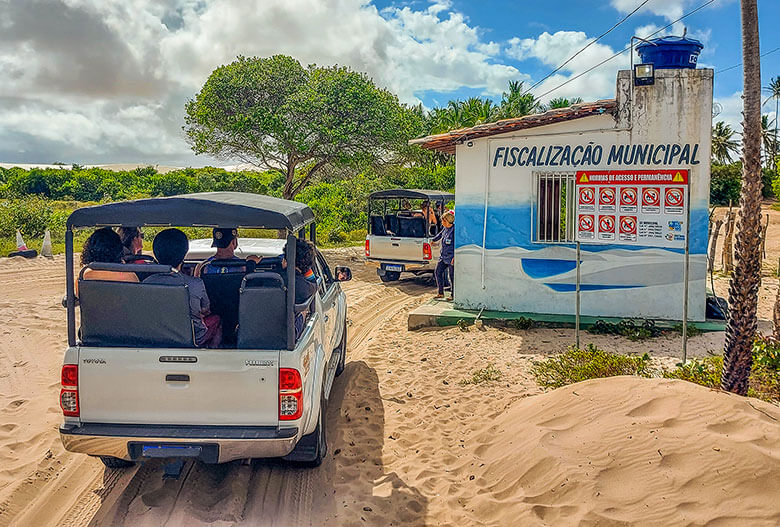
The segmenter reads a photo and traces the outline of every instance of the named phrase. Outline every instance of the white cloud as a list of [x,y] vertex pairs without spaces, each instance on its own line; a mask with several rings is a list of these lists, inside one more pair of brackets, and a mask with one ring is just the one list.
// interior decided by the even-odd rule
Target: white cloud
[[0,88],[0,158],[23,150],[29,161],[40,161],[69,152],[87,157],[78,162],[108,161],[113,152],[153,156],[158,154],[192,161],[192,156],[181,135],[184,102],[195,94],[215,67],[233,61],[237,55],[264,56],[281,53],[294,56],[304,64],[341,64],[369,74],[379,84],[397,93],[403,102],[417,103],[415,93],[428,90],[447,91],[469,86],[492,96],[506,89],[509,79],[529,79],[514,67],[492,62],[500,52],[501,44],[483,39],[482,31],[453,9],[451,0],[433,0],[420,7],[389,7],[380,12],[366,0],[89,0],[0,0],[5,7],[0,36],[0,67],[6,76]]
[[[620,55],[547,95],[546,93],[579,74],[609,58],[618,51],[599,42],[591,45],[568,63],[558,72],[541,83],[533,92],[545,102],[557,97],[581,97],[585,100],[614,97],[616,71],[630,67],[629,53]],[[574,31],[560,31],[553,34],[545,32],[535,38],[520,39],[516,38],[510,40],[506,55],[519,60],[537,59],[553,70],[586,46],[593,38],[587,36],[584,32]]]

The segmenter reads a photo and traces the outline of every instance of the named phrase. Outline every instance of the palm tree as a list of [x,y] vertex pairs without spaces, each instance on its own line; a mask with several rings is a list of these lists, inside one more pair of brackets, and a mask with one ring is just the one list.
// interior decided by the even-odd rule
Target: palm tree
[[718,121],[712,131],[712,155],[715,160],[722,164],[726,164],[732,162],[732,154],[737,154],[739,147],[739,142],[733,139],[735,132],[727,125],[722,121]]
[[757,0],[741,0],[743,59],[744,104],[743,109],[743,158],[742,185],[735,250],[735,268],[729,284],[730,309],[726,329],[724,356],[724,366],[721,382],[722,389],[746,396],[752,362],[752,344],[757,328],[757,304],[760,285],[761,256],[760,249],[762,183],[761,178],[761,103],[760,58]]
[[776,118],[769,122],[769,116],[765,114],[762,118],[761,124],[762,128],[761,137],[762,135],[762,142],[766,167],[770,169],[774,168],[774,164],[776,155],[776,130],[772,130],[772,126],[777,122]]
[[525,116],[537,112],[540,108],[540,102],[530,93],[524,93],[522,81],[509,81],[509,91],[503,93],[497,117],[500,119],[505,119]]
[[558,98],[551,99],[547,105],[547,109],[551,109],[566,108],[576,104],[582,103],[582,98],[578,97],[571,99],[560,97]]
[[780,75],[770,79],[769,85],[763,88],[770,94],[764,104],[774,97],[776,105],[774,124],[775,123],[773,148],[771,151],[771,161],[773,164],[776,159],[778,151],[778,110],[780,107]]

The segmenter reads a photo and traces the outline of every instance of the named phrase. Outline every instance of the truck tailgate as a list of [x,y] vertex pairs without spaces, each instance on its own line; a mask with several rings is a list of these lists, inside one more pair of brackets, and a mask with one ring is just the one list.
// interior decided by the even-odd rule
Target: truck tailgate
[[368,237],[370,256],[371,259],[394,261],[398,261],[419,262],[423,260],[423,243],[427,241],[425,238],[412,238],[370,235]]
[[81,422],[144,424],[232,425],[276,426],[278,422],[278,379],[279,351],[267,351],[189,349],[81,348],[79,352],[79,393]]

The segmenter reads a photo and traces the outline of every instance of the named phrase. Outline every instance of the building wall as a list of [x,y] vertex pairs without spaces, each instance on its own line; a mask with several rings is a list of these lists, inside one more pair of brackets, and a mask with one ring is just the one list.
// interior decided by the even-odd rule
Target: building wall
[[[533,242],[535,203],[534,174],[539,173],[573,173],[578,170],[613,170],[666,168],[690,170],[690,245],[689,320],[705,319],[706,269],[711,140],[712,70],[657,70],[655,86],[632,87],[630,71],[619,72],[617,86],[618,111],[615,116],[605,114],[476,140],[456,146],[456,306],[536,313],[573,314],[575,307],[575,246]],[[683,250],[675,249],[582,244],[581,267],[581,311],[582,315],[682,319]],[[581,145],[580,154],[589,147],[590,159],[581,155],[553,165],[551,158],[537,159],[533,166],[506,163],[497,150],[527,147],[526,153],[542,147],[556,152]],[[647,148],[658,152],[654,160],[641,162],[631,154],[615,159],[621,145],[625,153]],[[594,155],[600,146],[601,156]]]

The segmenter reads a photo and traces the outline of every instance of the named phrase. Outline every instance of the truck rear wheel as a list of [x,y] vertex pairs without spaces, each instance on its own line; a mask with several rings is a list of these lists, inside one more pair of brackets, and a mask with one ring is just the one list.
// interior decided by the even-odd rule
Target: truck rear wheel
[[135,465],[135,463],[118,458],[114,457],[106,456],[99,456],[104,465],[108,468],[116,469],[123,468],[127,468]]
[[316,428],[313,432],[302,437],[292,452],[283,458],[287,461],[291,461],[300,466],[310,468],[315,468],[321,465],[327,453],[327,444],[325,420],[326,408],[326,402],[324,396],[322,396],[319,414]]
[[380,280],[385,283],[399,280],[400,276],[401,273],[397,271],[385,271],[384,275],[380,275]]

